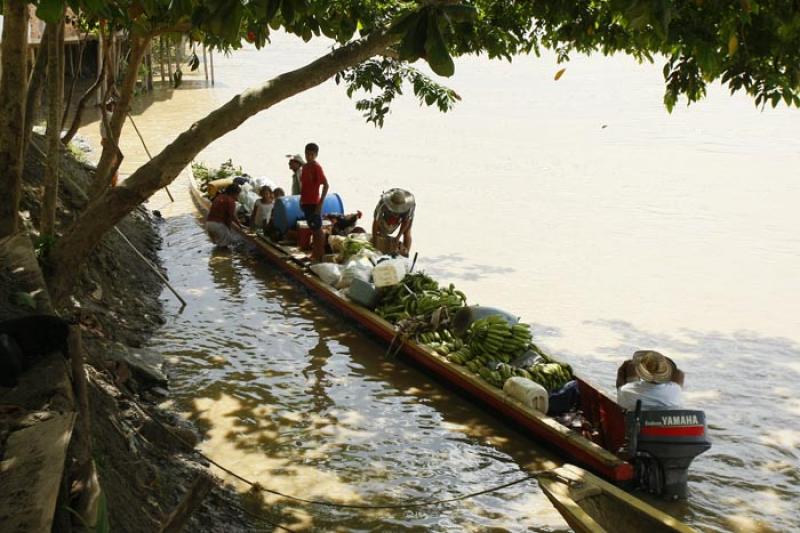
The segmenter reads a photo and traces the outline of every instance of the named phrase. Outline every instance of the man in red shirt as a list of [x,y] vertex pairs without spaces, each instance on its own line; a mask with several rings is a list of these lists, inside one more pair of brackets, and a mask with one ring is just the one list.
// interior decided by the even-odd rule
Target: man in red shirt
[[206,221],[206,228],[208,233],[215,245],[223,247],[227,247],[236,241],[235,234],[231,231],[231,226],[241,227],[236,217],[237,200],[241,189],[238,184],[232,184],[226,188],[224,192],[215,197],[209,210]]
[[[322,206],[329,188],[327,180],[322,168],[316,160],[319,150],[318,144],[310,143],[305,146],[306,163],[303,167],[300,180],[301,184],[300,204],[309,227],[312,231],[312,261],[320,262],[324,253],[325,243],[321,218]],[[323,189],[320,194],[320,185]]]

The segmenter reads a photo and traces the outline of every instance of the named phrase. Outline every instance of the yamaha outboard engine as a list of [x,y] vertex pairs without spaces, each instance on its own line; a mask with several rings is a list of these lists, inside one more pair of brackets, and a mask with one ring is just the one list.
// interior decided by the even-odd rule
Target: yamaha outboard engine
[[628,449],[636,470],[636,480],[640,488],[670,499],[686,498],[688,469],[693,459],[710,448],[711,444],[706,435],[705,415],[703,411],[689,410],[641,410],[641,401],[637,401],[637,411],[626,413],[626,429],[628,437]]

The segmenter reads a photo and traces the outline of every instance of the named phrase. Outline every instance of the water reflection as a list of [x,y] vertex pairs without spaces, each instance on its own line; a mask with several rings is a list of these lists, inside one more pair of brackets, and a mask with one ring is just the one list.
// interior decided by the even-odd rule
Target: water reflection
[[[244,254],[214,254],[211,245],[195,239],[203,231],[193,217],[169,218],[165,251],[173,283],[193,288],[188,308],[165,326],[153,343],[173,358],[173,390],[176,403],[203,431],[202,450],[223,465],[272,490],[305,498],[369,504],[393,503],[407,499],[446,498],[520,478],[526,470],[555,464],[553,457],[532,445],[530,440],[497,422],[487,413],[404,363],[385,358],[385,346],[329,312],[280,273]],[[564,531],[563,521],[532,481],[466,502],[427,509],[358,511],[310,506],[267,493],[248,495],[248,504],[266,514],[269,520],[296,529],[336,530],[463,531]],[[206,269],[196,269],[197,256],[209,257]],[[193,253],[185,253],[180,242],[193,242]]]

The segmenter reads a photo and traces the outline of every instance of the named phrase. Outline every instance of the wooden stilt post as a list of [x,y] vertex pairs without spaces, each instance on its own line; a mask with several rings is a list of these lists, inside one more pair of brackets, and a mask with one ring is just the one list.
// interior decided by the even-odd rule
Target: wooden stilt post
[[174,87],[174,82],[172,66],[171,51],[171,45],[170,40],[171,39],[167,38],[166,49],[166,60],[168,69],[169,81],[170,85]]
[[205,43],[202,48],[203,58],[203,63],[205,76],[205,80],[208,84],[209,78],[208,66],[207,59],[207,55]]
[[162,85],[165,80],[164,59],[164,53],[165,55],[164,47],[163,36],[159,36],[159,58],[160,74]]
[[[98,73],[103,72],[104,54],[104,42],[103,33],[101,30],[98,35],[97,56],[97,67]],[[106,92],[106,76],[104,73],[100,89],[96,94],[96,102],[98,105],[102,103],[103,96]]]
[[213,49],[209,51],[210,59],[211,78],[211,82],[212,86],[214,85],[215,81],[214,70],[213,53]]
[[146,63],[146,80],[145,85],[147,92],[152,92],[153,88],[153,72],[152,49],[152,42],[149,42],[147,52],[145,57]]

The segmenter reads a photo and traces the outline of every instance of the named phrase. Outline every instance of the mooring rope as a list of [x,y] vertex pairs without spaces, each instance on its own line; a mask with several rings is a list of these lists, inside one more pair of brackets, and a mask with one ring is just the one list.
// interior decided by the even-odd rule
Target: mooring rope
[[259,483],[250,480],[224,466],[198,450],[181,436],[176,434],[168,427],[154,416],[135,400],[133,400],[144,412],[170,435],[204,459],[228,474],[254,489],[294,501],[314,505],[337,508],[358,509],[368,510],[373,509],[408,509],[439,505],[468,499],[498,491],[527,481],[536,479],[541,475],[551,472],[551,469],[544,469],[531,472],[522,478],[482,490],[450,498],[424,501],[417,501],[419,498],[404,503],[379,505],[338,503],[320,500],[307,499],[283,493],[263,486]]

